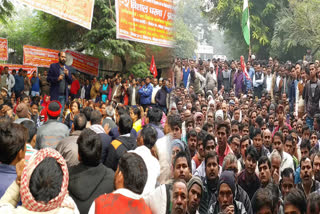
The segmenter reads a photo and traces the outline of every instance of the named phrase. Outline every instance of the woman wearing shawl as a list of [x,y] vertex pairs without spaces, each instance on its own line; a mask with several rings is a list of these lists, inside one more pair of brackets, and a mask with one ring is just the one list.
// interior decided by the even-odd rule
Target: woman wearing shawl
[[[8,189],[0,201],[0,213],[40,213],[44,212],[48,214],[58,213],[71,214],[79,213],[77,207],[72,199],[68,194],[68,186],[69,176],[67,166],[65,161],[61,155],[57,151],[50,148],[46,148],[41,150],[35,154],[26,166],[24,168],[24,160],[20,161],[16,166],[17,178]],[[22,206],[17,206],[21,196]]]
[[42,124],[48,120],[47,113],[47,108],[50,102],[50,96],[46,95],[45,95],[42,103],[41,106],[42,109],[40,113],[40,121]]

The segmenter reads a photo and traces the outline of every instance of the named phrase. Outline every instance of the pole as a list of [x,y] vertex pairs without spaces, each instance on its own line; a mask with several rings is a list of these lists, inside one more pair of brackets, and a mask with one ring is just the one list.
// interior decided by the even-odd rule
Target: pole
[[248,62],[251,62],[251,44],[250,42],[249,49],[248,58]]

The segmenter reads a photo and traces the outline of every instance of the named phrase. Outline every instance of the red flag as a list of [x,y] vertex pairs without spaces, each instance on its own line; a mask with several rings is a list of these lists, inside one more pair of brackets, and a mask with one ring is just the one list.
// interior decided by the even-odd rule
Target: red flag
[[154,57],[153,55],[152,58],[150,66],[150,72],[152,73],[154,78],[156,78],[158,74],[157,71],[155,62]]
[[245,75],[247,79],[251,81],[250,75],[249,74],[246,68],[245,62],[244,61],[244,57],[242,56],[241,55],[240,60],[242,70]]

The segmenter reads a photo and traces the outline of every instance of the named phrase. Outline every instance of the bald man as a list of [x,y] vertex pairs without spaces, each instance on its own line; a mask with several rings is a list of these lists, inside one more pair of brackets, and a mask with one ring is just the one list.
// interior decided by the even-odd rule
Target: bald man
[[268,149],[271,154],[272,151],[272,140],[271,138],[272,134],[270,130],[268,129],[267,129],[263,131],[263,145]]

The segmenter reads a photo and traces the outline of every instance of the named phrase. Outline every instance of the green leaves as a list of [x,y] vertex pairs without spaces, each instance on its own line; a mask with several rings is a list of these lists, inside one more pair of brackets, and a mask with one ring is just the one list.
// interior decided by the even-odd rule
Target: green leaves
[[13,12],[13,8],[14,10],[12,3],[8,0],[0,0],[0,23],[3,22],[1,23],[7,24],[7,18],[11,17],[11,16]]
[[194,51],[196,49],[197,45],[194,36],[187,26],[183,21],[181,18],[177,18],[174,23],[174,30],[175,34],[174,35],[175,43],[174,54],[179,57],[184,58],[189,58],[193,57]]
[[129,71],[134,75],[134,77],[142,78],[146,78],[146,77],[151,75],[150,72],[150,71],[147,64],[143,62],[141,62],[131,67]]
[[[251,39],[252,52],[259,57],[268,57],[269,53],[269,49],[273,34],[275,24],[276,20],[276,16],[283,6],[288,4],[288,0],[249,0],[250,26],[251,35],[252,41]],[[215,8],[206,14],[213,23],[217,23],[220,29],[228,31],[227,41],[229,45],[233,45],[230,47],[237,49],[242,50],[242,55],[248,52],[248,47],[244,45],[244,40],[241,27],[242,13],[243,0],[219,0]],[[234,58],[239,58],[240,55],[235,55],[236,51],[233,54]],[[235,38],[230,37],[231,33]],[[232,40],[239,41],[236,43]]]
[[[288,8],[282,9],[278,16],[276,23],[275,31],[272,39],[271,46],[271,50],[273,54],[278,55],[283,58],[291,52],[294,48],[303,49],[307,49],[316,50],[320,45],[320,1],[318,0],[301,1],[295,0],[291,0]],[[293,57],[297,58],[302,58],[304,51],[302,51]]]

